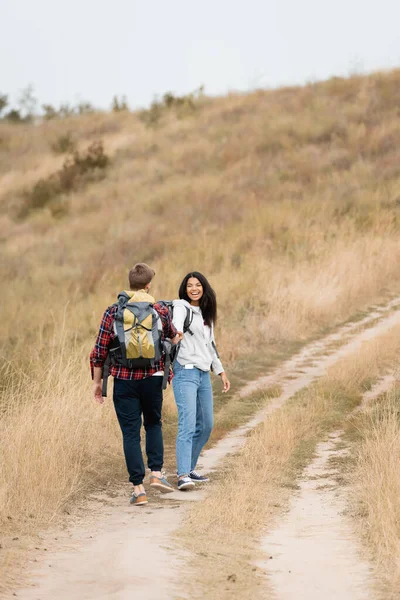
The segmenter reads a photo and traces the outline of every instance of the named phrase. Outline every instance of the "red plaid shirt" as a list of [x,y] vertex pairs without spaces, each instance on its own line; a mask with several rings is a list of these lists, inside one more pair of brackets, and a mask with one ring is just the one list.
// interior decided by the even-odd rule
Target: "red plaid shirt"
[[[94,373],[94,367],[103,367],[108,353],[108,349],[111,341],[116,337],[113,328],[117,307],[113,305],[106,309],[103,316],[95,345],[90,355],[90,361],[92,380]],[[127,380],[140,380],[151,376],[160,371],[164,371],[165,365],[164,354],[159,362],[155,362],[153,366],[144,367],[136,369],[131,369],[124,366],[116,365],[110,365],[109,374],[116,378]],[[160,316],[162,323],[162,339],[169,338],[173,338],[177,333],[177,331],[172,323],[168,308],[162,305],[155,303],[154,308]],[[169,373],[169,382],[172,378],[172,372]]]

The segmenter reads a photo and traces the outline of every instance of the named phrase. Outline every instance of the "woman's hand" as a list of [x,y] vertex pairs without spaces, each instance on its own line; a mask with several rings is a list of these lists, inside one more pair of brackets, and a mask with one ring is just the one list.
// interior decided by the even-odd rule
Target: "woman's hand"
[[229,390],[231,386],[230,382],[227,377],[225,372],[220,373],[220,374],[223,386],[223,393],[227,393]]

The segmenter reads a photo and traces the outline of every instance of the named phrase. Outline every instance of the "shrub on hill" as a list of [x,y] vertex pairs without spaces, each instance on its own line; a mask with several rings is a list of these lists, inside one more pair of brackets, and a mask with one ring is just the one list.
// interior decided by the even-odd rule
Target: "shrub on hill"
[[12,123],[23,123],[24,121],[23,117],[21,115],[20,111],[16,109],[12,109],[4,115],[4,119]]
[[204,95],[204,87],[202,86],[190,94],[179,96],[175,96],[172,92],[168,92],[163,95],[161,100],[154,99],[149,109],[143,110],[139,113],[139,117],[144,124],[149,127],[153,127],[158,125],[162,117],[169,111],[173,110],[179,119],[194,113],[198,107],[198,100]]
[[8,96],[4,94],[0,93],[0,113],[7,107],[8,103]]
[[129,108],[126,96],[122,96],[120,100],[116,94],[113,99],[111,108],[112,112],[118,112],[129,111]]
[[100,178],[104,177],[104,171],[109,164],[109,157],[105,154],[102,141],[93,142],[87,149],[83,155],[76,151],[69,157],[65,161],[62,168],[45,179],[40,179],[26,195],[26,200],[19,213],[19,218],[25,218],[33,211],[49,205],[52,214],[56,216],[62,216],[66,210],[65,203],[51,204],[59,197]]
[[59,154],[69,153],[75,151],[75,143],[71,132],[66,132],[68,133],[60,135],[50,146],[54,153]]

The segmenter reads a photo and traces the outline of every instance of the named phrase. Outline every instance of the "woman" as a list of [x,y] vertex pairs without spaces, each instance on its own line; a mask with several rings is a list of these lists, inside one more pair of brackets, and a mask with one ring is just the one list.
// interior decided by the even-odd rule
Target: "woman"
[[[178,490],[187,490],[194,487],[196,481],[200,483],[208,481],[207,477],[202,476],[194,470],[201,451],[208,440],[213,426],[213,400],[210,376],[210,368],[221,377],[224,392],[229,392],[230,384],[217,353],[214,338],[214,327],[217,316],[217,308],[216,295],[206,278],[200,272],[190,272],[183,280],[179,289],[179,300],[174,301],[173,323],[179,333],[183,334],[174,368],[173,388],[178,411],[178,433],[176,443]],[[184,324],[189,311],[190,325],[188,330],[184,332]]]

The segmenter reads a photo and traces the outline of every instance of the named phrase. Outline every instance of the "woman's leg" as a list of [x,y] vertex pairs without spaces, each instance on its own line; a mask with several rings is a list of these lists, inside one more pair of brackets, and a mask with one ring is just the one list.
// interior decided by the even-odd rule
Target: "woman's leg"
[[196,429],[193,437],[191,463],[190,471],[195,469],[200,453],[207,442],[210,436],[213,426],[213,399],[211,381],[209,372],[201,372],[201,382],[197,392],[196,415]]
[[192,444],[196,426],[196,410],[197,392],[200,382],[200,371],[197,369],[185,369],[176,363],[174,370],[173,387],[175,399],[178,410],[178,432],[176,442],[176,449],[177,471],[178,477],[189,474],[191,467]]

